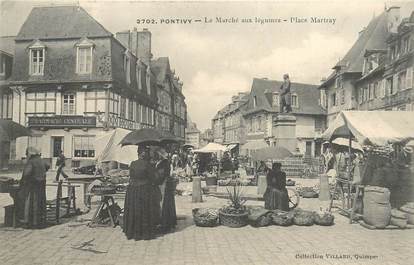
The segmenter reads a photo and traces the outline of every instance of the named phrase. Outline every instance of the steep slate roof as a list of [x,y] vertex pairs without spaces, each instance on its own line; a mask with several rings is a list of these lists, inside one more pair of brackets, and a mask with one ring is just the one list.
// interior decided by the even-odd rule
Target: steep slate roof
[[15,36],[3,36],[1,37],[0,38],[0,51],[4,52],[10,55],[11,56],[13,56],[15,51],[14,52],[14,48],[15,42],[14,43]]
[[366,50],[386,49],[386,40],[388,36],[387,23],[387,12],[383,12],[382,14],[372,19],[371,21],[345,56],[333,67],[341,67],[342,72],[362,72],[363,68],[364,56]]
[[[265,79],[254,78],[253,81],[250,95],[247,104],[245,112],[246,114],[251,113],[258,111],[263,110],[271,112],[278,112],[279,110],[272,107],[271,103],[268,99],[265,94],[266,91],[271,92],[276,92],[280,93],[280,87],[283,83],[282,81],[278,81]],[[320,115],[325,114],[325,110],[319,105],[319,99],[320,95],[317,85],[299,83],[291,82],[291,92],[297,94],[298,98],[298,102],[299,108],[293,108],[292,113],[303,114],[307,114]],[[255,95],[258,103],[254,109],[253,105],[253,99]]]
[[74,38],[89,37],[109,37],[113,35],[87,13],[82,7],[76,6],[55,6],[51,7],[34,7],[17,35],[16,40],[50,39]]
[[158,83],[161,84],[163,83],[166,77],[170,67],[169,60],[169,58],[167,57],[161,57],[154,60],[152,60],[151,63],[150,62],[152,72],[155,74]]

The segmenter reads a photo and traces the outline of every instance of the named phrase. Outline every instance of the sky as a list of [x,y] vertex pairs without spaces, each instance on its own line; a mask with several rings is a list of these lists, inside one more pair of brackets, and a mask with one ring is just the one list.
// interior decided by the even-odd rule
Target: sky
[[[319,84],[321,79],[328,76],[336,62],[343,57],[358,37],[359,32],[367,25],[371,19],[384,11],[384,6],[401,6],[401,17],[407,17],[414,9],[414,1],[368,1],[340,0],[322,1],[318,0],[298,1],[236,1],[217,2],[203,1],[199,2],[189,1],[113,1],[84,0],[76,1],[68,0],[52,1],[10,1],[0,0],[0,36],[16,35],[33,6],[63,5],[78,4],[82,7],[107,29],[113,33],[134,28],[140,29],[147,28],[152,32],[152,51],[154,58],[168,56],[172,67],[183,82],[183,90],[191,119],[202,130],[211,127],[211,120],[220,108],[231,102],[231,96],[243,91],[250,91],[253,78],[265,78],[281,80],[284,73],[289,73],[292,82]],[[257,18],[287,19],[287,22],[262,24],[258,23],[241,23],[242,19],[253,19]],[[201,19],[202,22],[187,24],[165,24],[166,19]],[[238,23],[204,23],[206,18],[214,21],[218,18],[238,19]],[[311,17],[335,19],[335,23],[310,23]],[[137,19],[153,19],[157,24],[137,24]],[[307,22],[295,23],[306,17]]]

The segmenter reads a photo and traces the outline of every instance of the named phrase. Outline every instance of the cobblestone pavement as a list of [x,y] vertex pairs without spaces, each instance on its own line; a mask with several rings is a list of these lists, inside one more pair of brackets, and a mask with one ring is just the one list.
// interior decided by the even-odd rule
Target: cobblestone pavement
[[[296,226],[284,227],[273,226],[258,228],[248,226],[241,228],[229,228],[221,226],[213,228],[202,228],[194,226],[191,216],[191,209],[197,207],[219,207],[225,204],[227,200],[204,196],[202,203],[191,203],[191,196],[177,196],[176,201],[179,218],[177,230],[150,241],[135,241],[127,240],[119,227],[113,228],[108,227],[90,228],[85,220],[91,217],[90,213],[67,220],[62,224],[39,230],[29,230],[0,227],[0,264],[100,264],[104,265],[117,264],[246,264],[399,264],[410,264],[414,258],[414,230],[369,230],[357,224],[350,225],[346,218],[335,212],[335,225],[330,227],[313,226],[309,227],[300,227]],[[317,210],[321,202],[317,199],[302,199],[300,208]],[[0,194],[0,207],[10,204],[11,200],[7,194]],[[53,188],[48,188],[48,197],[54,194]],[[373,259],[358,258],[353,255],[369,256]],[[4,212],[2,208],[0,222],[4,222]],[[248,204],[263,204],[259,201],[249,201]],[[91,241],[89,245],[80,247],[83,243]]]

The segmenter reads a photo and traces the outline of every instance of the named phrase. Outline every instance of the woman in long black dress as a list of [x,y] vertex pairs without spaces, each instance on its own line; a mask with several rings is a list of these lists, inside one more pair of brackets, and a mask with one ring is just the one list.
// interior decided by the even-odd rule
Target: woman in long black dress
[[20,190],[18,194],[19,198],[17,202],[17,211],[20,223],[23,227],[32,228],[44,228],[46,225],[46,173],[49,168],[47,164],[42,161],[39,151],[32,147],[26,149],[27,162],[25,165],[20,183]]
[[286,186],[286,173],[281,170],[281,163],[273,163],[271,170],[268,170],[267,177],[267,187],[266,191],[264,195],[265,204],[265,208],[271,210],[280,209],[278,210],[289,211],[289,200],[287,191]]
[[128,239],[145,240],[154,238],[156,226],[159,221],[159,210],[157,215],[157,210],[154,202],[159,197],[155,191],[155,169],[151,164],[149,160],[149,151],[146,147],[140,146],[138,149],[138,160],[133,161],[130,166],[130,181],[126,193],[124,209],[124,224],[123,231],[126,235]]
[[159,152],[161,159],[158,163],[157,166],[159,173],[165,181],[162,204],[161,219],[161,227],[164,232],[168,232],[176,226],[177,222],[176,218],[175,195],[176,185],[177,183],[175,178],[170,174],[171,172],[170,162],[168,159],[168,154],[162,148]]

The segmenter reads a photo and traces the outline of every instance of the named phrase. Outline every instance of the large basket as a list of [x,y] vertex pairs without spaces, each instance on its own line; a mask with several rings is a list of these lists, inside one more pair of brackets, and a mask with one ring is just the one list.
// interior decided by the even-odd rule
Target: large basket
[[192,210],[194,223],[198,226],[203,227],[213,227],[218,225],[218,212],[216,209],[208,208],[196,208]]
[[220,224],[224,225],[225,226],[234,228],[246,226],[248,223],[248,212],[246,211],[245,213],[237,214],[231,214],[225,213],[220,210],[219,213]]

